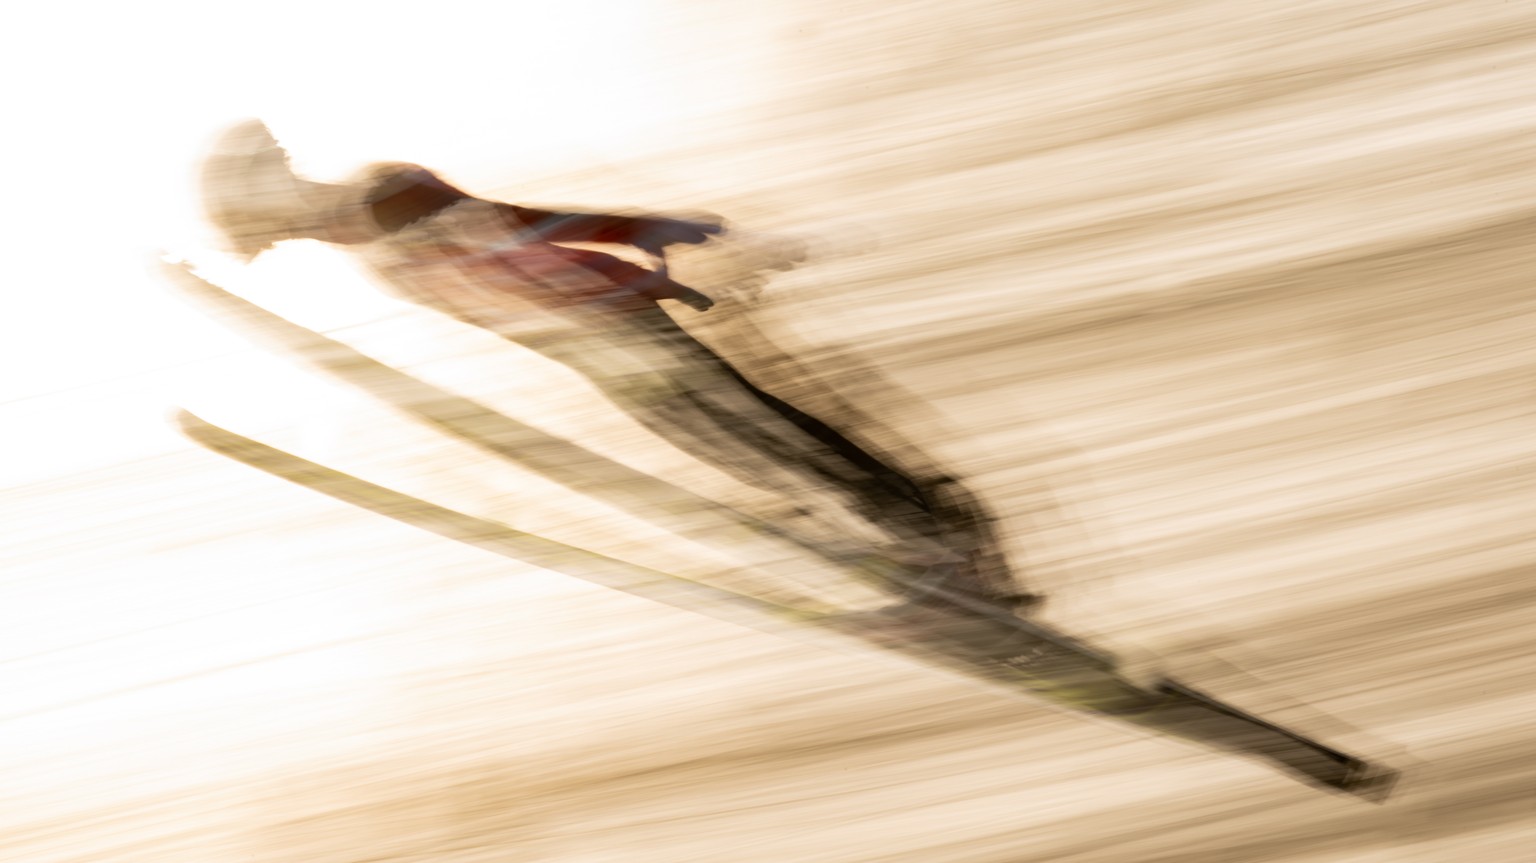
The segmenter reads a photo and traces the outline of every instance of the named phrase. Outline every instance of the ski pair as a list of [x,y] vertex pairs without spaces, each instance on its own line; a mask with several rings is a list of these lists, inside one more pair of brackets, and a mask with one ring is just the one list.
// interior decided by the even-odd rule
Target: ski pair
[[[1230,706],[1182,684],[1166,680],[1147,690],[1119,678],[1114,659],[1052,629],[1018,617],[1009,609],[948,588],[919,571],[810,540],[610,460],[367,357],[351,347],[279,317],[208,282],[184,267],[170,266],[170,274],[183,291],[216,316],[460,439],[599,499],[642,512],[662,526],[699,541],[757,544],[800,552],[792,558],[766,554],[757,564],[777,569],[774,589],[742,591],[691,581],[539,537],[429,503],[291,455],[183,413],[179,421],[190,438],[216,452],[339,499],[467,543],[646,598],[752,625],[790,621],[873,644],[925,665],[945,667],[968,677],[1266,761],[1311,783],[1381,802],[1389,792],[1397,774]],[[805,578],[793,560],[808,553],[892,594],[888,605],[870,611],[841,612],[807,592],[783,586]]]

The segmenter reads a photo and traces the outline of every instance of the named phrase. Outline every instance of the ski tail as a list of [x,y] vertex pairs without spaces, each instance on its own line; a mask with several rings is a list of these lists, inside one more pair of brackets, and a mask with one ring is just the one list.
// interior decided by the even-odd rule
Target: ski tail
[[1237,708],[1196,689],[1172,680],[1162,680],[1156,690],[1165,698],[1166,718],[1187,722],[1202,733],[1211,743],[1262,756],[1318,784],[1350,793],[1372,802],[1381,803],[1389,797],[1399,776],[1397,771],[1383,768]]

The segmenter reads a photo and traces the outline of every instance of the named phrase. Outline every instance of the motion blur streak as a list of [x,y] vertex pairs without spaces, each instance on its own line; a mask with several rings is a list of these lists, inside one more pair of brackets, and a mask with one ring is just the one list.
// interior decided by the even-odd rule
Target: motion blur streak
[[[18,251],[8,326],[6,557],[0,596],[0,858],[28,863],[797,861],[1446,863],[1529,859],[1536,752],[1529,664],[1536,543],[1536,300],[1531,235],[1536,226],[1536,7],[1515,1],[1054,0],[731,4],[654,2],[459,6],[269,3],[229,18],[203,4],[139,4],[87,22],[31,11],[37,31],[79,31],[72,50],[26,46],[5,61],[31,87],[18,99],[13,207],[36,240]],[[382,485],[656,569],[700,575],[739,563],[730,546],[705,547],[507,465],[250,345],[164,299],[143,266],[156,244],[199,243],[188,176],[212,133],[239,116],[263,116],[314,179],[333,182],[373,158],[425,163],[474,192],[521,202],[718,211],[736,238],[679,254],[672,273],[720,301],[708,314],[677,317],[796,404],[847,420],[847,404],[968,481],[997,513],[1015,567],[1050,598],[1043,619],[1174,671],[1211,692],[1406,767],[1398,798],[1380,808],[1309,789],[1246,761],[858,653],[838,653],[613,593],[413,529],[222,460],[177,438],[162,418],[171,403]],[[376,296],[344,259],[315,243],[281,245],[228,285],[407,371],[642,470],[726,497],[751,490],[642,431],[573,373],[485,333]],[[810,253],[796,270],[765,267],[787,242]]]

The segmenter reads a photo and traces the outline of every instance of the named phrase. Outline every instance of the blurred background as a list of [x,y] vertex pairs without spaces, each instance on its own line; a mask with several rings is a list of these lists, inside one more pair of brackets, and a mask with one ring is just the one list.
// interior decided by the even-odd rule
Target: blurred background
[[[1536,457],[1531,229],[1536,226],[1536,9],[1482,0],[1242,3],[1189,0],[711,4],[681,0],[509,3],[34,6],[13,14],[8,131],[12,301],[1,321],[5,550],[0,586],[0,857],[22,861],[435,861],[1428,861],[1525,859],[1531,841],[1536,737],[1529,731]],[[1014,563],[1051,598],[1045,619],[1166,667],[1254,709],[1411,766],[1396,801],[1380,808],[1319,793],[1250,763],[867,655],[833,652],[632,599],[417,531],[198,451],[165,421],[175,405],[415,495],[676,571],[707,571],[732,554],[679,539],[485,457],[248,343],[175,300],[151,266],[159,253],[208,243],[195,201],[196,159],[230,122],[263,117],[310,178],[336,181],[378,158],[425,163],[472,192],[523,203],[718,211],[739,237],[678,261],[679,273],[722,303],[690,326],[724,347],[763,334],[840,394],[965,478],[998,512]],[[484,334],[383,298],[326,248],[297,242],[271,252],[229,286],[396,365],[651,471],[717,485],[722,479],[641,431],[570,374]],[[806,265],[765,279],[753,263],[784,236],[810,244]]]

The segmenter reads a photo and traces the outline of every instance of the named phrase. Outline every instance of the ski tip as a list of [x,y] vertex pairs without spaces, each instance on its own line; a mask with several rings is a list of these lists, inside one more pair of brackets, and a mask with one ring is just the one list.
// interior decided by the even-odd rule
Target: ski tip
[[164,414],[166,421],[184,434],[191,435],[195,432],[203,429],[209,425],[206,421],[194,414],[186,408],[181,406],[175,406],[167,409]]

